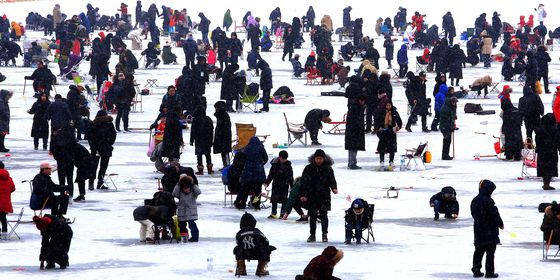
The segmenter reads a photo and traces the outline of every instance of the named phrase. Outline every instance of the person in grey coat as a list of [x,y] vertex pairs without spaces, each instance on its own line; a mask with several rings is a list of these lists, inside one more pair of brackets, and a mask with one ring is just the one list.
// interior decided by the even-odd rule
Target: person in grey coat
[[173,196],[179,199],[177,206],[177,214],[181,238],[184,243],[187,242],[188,234],[187,223],[191,231],[191,237],[188,242],[198,242],[199,236],[199,231],[195,222],[198,218],[196,199],[201,193],[200,188],[193,181],[192,177],[185,174],[182,174],[172,193]]
[[10,113],[9,100],[13,95],[13,91],[0,90],[0,152],[6,153],[10,150],[5,148],[4,143],[6,135],[9,134],[10,130],[9,123],[10,125]]

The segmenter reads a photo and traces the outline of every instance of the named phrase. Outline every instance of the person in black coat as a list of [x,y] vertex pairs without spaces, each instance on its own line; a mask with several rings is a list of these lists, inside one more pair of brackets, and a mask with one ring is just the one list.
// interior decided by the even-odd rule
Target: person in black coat
[[[41,250],[39,258],[40,262],[40,269],[51,269],[55,268],[55,264],[59,264],[60,269],[66,269],[69,265],[69,260],[68,253],[70,248],[73,232],[70,226],[63,220],[51,215],[46,214],[42,217],[36,216],[33,217],[33,221],[36,225],[37,229],[41,231],[42,238],[41,245]],[[46,266],[44,266],[44,262],[48,262]]]
[[357,18],[354,22],[353,38],[353,42],[356,47],[359,44],[363,37],[363,30],[362,32],[363,26],[363,19],[361,18]]
[[140,54],[145,57],[145,62],[146,60],[145,68],[152,66],[155,68],[159,65],[161,61],[158,57],[159,56],[161,52],[160,50],[156,48],[156,46],[153,42],[149,42],[148,45],[147,49],[146,49]]
[[61,95],[56,94],[54,98],[54,102],[49,105],[46,112],[46,119],[51,121],[51,132],[57,131],[62,128],[70,126],[71,120],[72,122],[72,117],[69,109],[67,104],[63,100]]
[[256,136],[255,136],[250,139],[248,144],[243,148],[243,152],[245,155],[245,163],[240,178],[242,186],[234,203],[237,209],[245,209],[247,198],[249,193],[253,193],[250,201],[252,206],[256,209],[260,209],[260,200],[262,185],[266,180],[266,176],[264,166],[268,160],[268,156],[264,146]]
[[73,130],[69,127],[65,127],[52,132],[50,151],[57,163],[59,184],[69,186],[69,190],[70,196],[72,196],[74,187],[73,185],[74,161],[74,149],[68,148],[73,146],[76,141]]
[[533,133],[537,126],[539,125],[541,116],[544,114],[544,107],[540,96],[533,92],[530,86],[525,86],[523,89],[523,96],[519,100],[519,110],[523,118],[525,124],[526,132],[526,137],[533,139]]
[[498,274],[495,273],[494,264],[494,254],[496,249],[496,245],[500,243],[498,228],[504,229],[504,225],[494,201],[491,196],[496,187],[494,183],[488,180],[481,180],[479,184],[479,194],[472,200],[470,208],[472,216],[474,220],[474,240],[475,250],[473,256],[473,264],[472,271],[474,277],[481,277],[485,274],[481,272],[482,264],[482,258],[486,253],[486,265],[485,263],[486,278],[497,278]]
[[37,61],[37,69],[33,72],[31,76],[25,76],[25,80],[33,80],[33,88],[35,92],[46,92],[48,95],[52,89],[52,85],[55,83],[56,79],[55,75],[51,72],[49,68],[45,66],[43,61]]
[[[261,31],[258,25],[256,25],[252,24],[248,26],[247,33],[247,37],[250,41],[251,45],[251,50],[255,51],[259,51],[260,44],[259,39],[261,36]],[[268,49],[263,46],[263,51],[270,51],[270,46]],[[270,39],[270,34],[269,37]]]
[[456,36],[456,30],[453,17],[451,13],[452,12],[448,12],[443,16],[442,21],[442,27],[445,31],[445,33],[444,38],[448,38],[449,44],[453,46],[453,41]]
[[180,116],[182,116],[183,112],[183,96],[180,94],[176,92],[179,90],[172,85],[167,87],[167,92],[162,99],[162,105],[169,110],[173,111],[175,113]]
[[535,59],[537,60],[538,66],[538,75],[537,79],[539,80],[543,79],[545,93],[551,93],[549,89],[548,73],[549,68],[548,65],[551,61],[550,55],[549,55],[545,46],[543,45],[542,45],[537,48],[537,51],[535,55]]
[[394,42],[390,35],[388,34],[386,35],[385,36],[385,40],[383,46],[385,49],[385,57],[388,63],[388,68],[392,68],[391,60],[392,61],[394,57]]
[[189,167],[181,166],[179,162],[169,162],[164,165],[164,174],[161,179],[161,183],[163,191],[167,192],[172,193],[180,178],[180,175],[185,174],[193,179],[193,184],[198,185],[198,181],[193,169]]
[[184,111],[184,116],[192,115],[194,112],[195,106],[198,105],[194,97],[193,80],[193,73],[187,64],[182,70],[182,75],[177,78],[177,83],[176,92],[180,97],[181,103],[181,107]]
[[391,102],[387,102],[385,106],[385,110],[379,112],[375,119],[374,131],[375,131],[379,139],[377,150],[380,156],[380,163],[383,167],[385,153],[389,153],[389,166],[393,167],[394,159],[394,155],[397,150],[397,133],[402,126],[402,121],[396,107],[393,106]]
[[306,115],[304,122],[305,127],[308,129],[312,143],[312,145],[322,145],[318,141],[318,132],[322,127],[322,122],[329,123],[330,121],[330,111],[322,109],[311,109]]
[[307,25],[304,26],[304,30],[305,32],[309,32],[309,30],[315,26],[315,20],[316,16],[314,10],[315,9],[311,6],[310,5],[306,14],[307,21]]
[[526,79],[526,85],[530,86],[533,90],[534,91],[536,91],[536,82],[538,79],[539,70],[538,67],[538,62],[535,57],[535,53],[532,51],[528,51],[526,55],[527,57],[527,65],[525,69]]
[[48,108],[51,103],[48,98],[48,93],[42,93],[37,100],[33,105],[32,108],[27,111],[28,113],[33,115],[33,122],[31,132],[31,136],[34,140],[34,149],[37,150],[39,143],[39,139],[43,139],[43,150],[47,150],[47,144],[49,133],[49,126],[48,121],[46,117],[46,113]]
[[454,158],[449,155],[450,146],[452,141],[453,134],[456,128],[455,123],[457,116],[456,110],[457,110],[457,97],[452,97],[450,98],[446,98],[444,104],[441,109],[439,113],[439,126],[443,137],[442,152],[442,160],[451,160]]
[[445,214],[445,219],[455,219],[458,217],[459,209],[459,204],[456,198],[456,192],[454,188],[450,186],[446,186],[439,192],[435,194],[431,197],[429,202],[430,206],[434,208],[434,220],[439,220],[439,214],[441,213]]
[[[206,58],[203,56],[197,56],[197,64],[193,67],[192,71],[193,85],[192,87],[194,96],[200,100],[205,93],[206,85],[209,81],[208,66],[206,62]],[[202,105],[206,108],[206,104],[204,100]]]
[[513,105],[509,99],[502,99],[501,106],[502,111],[503,109],[503,122],[501,130],[505,137],[504,149],[506,160],[513,160],[517,161],[521,160],[521,150],[523,147],[523,142],[521,129],[522,121],[522,115],[519,110],[515,107]]
[[103,185],[104,181],[104,177],[112,154],[113,148],[116,138],[116,131],[113,122],[113,118],[107,114],[108,113],[103,110],[98,111],[88,134],[89,134],[87,138],[90,146],[90,149],[94,164],[93,169],[89,183],[89,190],[93,190],[93,186],[96,172],[99,164],[99,171],[97,177],[97,189],[104,188],[102,189],[107,189],[107,187]]
[[273,87],[272,73],[271,69],[269,65],[265,60],[261,59],[256,66],[261,70],[260,79],[260,87],[263,92],[262,101],[263,99],[263,106],[260,110],[260,112],[269,112],[269,103],[271,90]]
[[118,112],[116,118],[116,130],[120,132],[120,123],[122,118],[123,123],[123,127],[125,131],[129,131],[128,127],[130,108],[133,100],[136,94],[133,83],[133,78],[130,74],[128,78],[124,73],[119,73],[118,77],[113,83],[113,84],[107,93],[107,95],[112,97],[116,106]]
[[207,45],[209,44],[208,36],[209,30],[209,28],[211,21],[207,19],[205,15],[202,12],[197,15],[200,17],[200,22],[198,26],[198,30],[202,33],[202,38],[203,42]]
[[87,106],[87,101],[82,94],[85,88],[81,85],[70,85],[69,88],[70,89],[67,95],[66,102],[70,111],[72,117],[73,127],[77,132],[77,140],[82,140],[82,135],[84,131],[85,125],[84,121],[82,120],[82,116],[87,116],[89,113]]
[[301,178],[301,201],[307,203],[307,207],[309,215],[310,235],[306,242],[315,242],[316,227],[318,217],[321,221],[322,237],[322,242],[328,242],[328,218],[327,214],[331,209],[331,201],[330,192],[338,194],[337,184],[332,166],[334,163],[331,157],[327,155],[322,149],[317,149],[313,155],[308,158],[309,163],[304,169]]
[[360,198],[356,198],[352,203],[351,207],[346,210],[345,215],[345,244],[351,244],[352,234],[353,230],[356,240],[356,244],[361,244],[362,238],[362,230],[368,228],[370,224],[371,216],[368,203],[364,200]]
[[233,107],[233,100],[237,100],[238,96],[237,88],[236,83],[237,76],[235,72],[240,69],[238,64],[231,64],[226,67],[223,73],[222,78],[221,91],[220,95],[220,99],[225,100],[226,108],[228,112],[234,112]]
[[202,163],[202,156],[205,156],[206,160],[206,165],[209,175],[213,173],[213,166],[211,156],[211,150],[213,143],[213,138],[214,128],[212,119],[206,115],[205,111],[203,107],[199,106],[195,111],[193,115],[193,119],[191,128],[190,139],[190,145],[195,147],[195,152],[197,159],[197,170],[196,175],[203,175],[204,167]]
[[[493,42],[493,48],[495,48],[497,42],[501,35],[503,30],[503,26],[502,22],[500,18],[500,13],[499,15],[497,11],[493,13],[492,22],[492,29],[491,33]],[[509,40],[505,41],[504,39],[505,42],[509,42]]]
[[270,275],[267,269],[267,265],[270,260],[270,253],[277,249],[273,246],[269,245],[269,242],[265,235],[256,227],[256,220],[250,213],[244,213],[240,220],[240,229],[236,235],[236,245],[233,251],[237,264],[236,276],[247,276],[245,260],[257,260],[258,262],[256,274],[258,276]]
[[227,183],[228,191],[233,194],[237,194],[242,189],[242,185],[240,181],[240,178],[244,168],[246,160],[246,155],[240,151],[235,154],[232,164],[227,168]]
[[512,65],[512,61],[510,56],[504,56],[503,67],[502,65],[501,73],[504,78],[505,81],[512,81],[513,76],[515,75],[513,66]]
[[74,150],[74,162],[76,169],[76,182],[78,185],[79,191],[79,195],[73,201],[77,202],[85,200],[85,181],[92,178],[95,171],[93,168],[93,158],[90,153],[85,147],[78,143],[75,143],[74,147],[72,147]]
[[230,63],[234,64],[238,64],[238,58],[242,55],[243,51],[243,45],[239,39],[238,40],[237,33],[233,31],[230,35],[229,44],[229,48],[231,56],[230,59]]
[[545,190],[554,190],[555,188],[551,187],[550,184],[552,177],[558,177],[558,154],[560,146],[560,133],[557,128],[555,119],[553,113],[548,113],[542,117],[540,126],[536,128],[536,153],[538,154],[537,169],[537,176],[543,178],[543,184],[542,188]]
[[431,100],[426,98],[426,74],[422,70],[418,76],[411,77],[408,90],[411,95],[411,99],[413,106],[411,113],[406,125],[406,130],[410,132],[412,131],[411,128],[412,123],[416,115],[420,115],[422,124],[422,132],[427,132],[431,131],[427,127],[427,119],[428,111],[430,104]]
[[135,29],[139,26],[138,25],[142,26],[143,22],[142,23],[142,18],[143,14],[141,1],[139,0],[138,0],[135,9],[135,23],[134,27]]
[[[271,161],[271,167],[269,173],[265,182],[264,183],[266,189],[272,181],[272,191],[271,200],[272,206],[270,218],[277,218],[282,217],[285,213],[281,211],[280,216],[277,216],[277,208],[279,203],[281,203],[283,207],[287,201],[289,190],[293,186],[294,182],[293,171],[291,163],[288,159],[288,153],[284,150],[279,152],[279,156]],[[284,207],[280,208],[284,210]]]
[[350,11],[351,13],[352,8],[353,7],[349,6],[343,9],[343,27],[347,28],[346,29],[351,31],[352,29],[352,25]]
[[285,57],[287,53],[288,55],[288,60],[291,61],[294,50],[294,44],[296,39],[297,33],[296,35],[293,31],[292,26],[288,26],[285,31],[283,35],[284,46],[283,50],[282,61],[285,61]]
[[520,75],[525,75],[525,73],[524,73],[527,67],[527,64],[525,60],[526,57],[525,52],[520,52],[516,58],[514,62],[514,76],[515,74]]
[[449,67],[449,76],[452,87],[454,85],[459,86],[459,82],[463,77],[462,70],[463,66],[466,62],[467,57],[464,52],[460,47],[459,44],[455,44],[449,51],[448,55]]
[[347,168],[353,170],[362,168],[357,165],[357,151],[365,151],[365,138],[364,117],[364,113],[367,96],[364,94],[359,94],[357,98],[348,105],[348,111],[346,117],[345,144],[345,149],[348,150],[348,163]]
[[199,55],[199,53],[196,42],[194,41],[192,33],[189,32],[188,35],[187,40],[184,41],[182,48],[185,55],[186,62],[186,66],[191,68],[192,69],[194,68],[195,64],[195,57]]
[[[62,218],[66,214],[69,200],[68,193],[68,188],[63,185],[58,185],[53,182],[50,176],[52,175],[53,168],[49,163],[45,162],[40,164],[40,172],[33,178],[32,185],[32,192],[30,202],[30,208],[34,210],[39,210],[43,208],[51,208],[51,214]],[[59,195],[54,195],[55,191],[61,194]]]
[[166,126],[165,126],[163,142],[161,143],[162,147],[162,151],[161,156],[168,157],[170,161],[174,161],[179,159],[181,154],[180,150],[184,143],[182,133],[182,125],[177,114],[172,111],[168,111],[166,118]]
[[447,38],[443,38],[435,45],[430,56],[432,60],[435,65],[435,69],[436,73],[445,73],[449,72],[449,56],[450,48],[448,44]]
[[215,111],[214,115],[216,118],[216,125],[214,134],[213,153],[216,154],[221,154],[222,162],[224,168],[230,164],[230,160],[229,155],[232,150],[232,136],[231,123],[226,104],[222,101],[219,101],[214,104]]

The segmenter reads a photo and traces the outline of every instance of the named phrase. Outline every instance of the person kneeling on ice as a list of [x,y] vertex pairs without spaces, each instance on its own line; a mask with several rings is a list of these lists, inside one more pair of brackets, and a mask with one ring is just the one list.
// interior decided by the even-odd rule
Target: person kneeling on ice
[[191,231],[191,237],[187,242],[198,242],[199,232],[195,221],[198,219],[196,200],[201,193],[199,186],[193,183],[193,178],[185,174],[181,174],[178,184],[175,186],[172,195],[180,200],[177,205],[177,213],[179,226],[182,242],[186,244],[188,236],[187,222]]
[[446,186],[438,193],[432,196],[430,200],[430,207],[434,207],[434,220],[439,220],[439,213],[445,214],[444,218],[451,219],[455,219],[458,217],[459,209],[459,204],[456,198],[456,192],[452,186]]
[[[69,267],[69,261],[68,254],[73,234],[71,227],[63,220],[49,214],[45,214],[43,217],[35,216],[33,217],[33,221],[38,229],[41,231],[42,238],[40,256],[40,269],[52,269],[55,267],[55,263],[59,264],[61,270]],[[47,264],[45,268],[44,264],[45,260]]]
[[342,250],[338,250],[335,246],[328,246],[323,250],[322,254],[313,258],[306,267],[304,271],[303,275],[296,275],[295,280],[339,280],[341,279],[332,275],[334,268],[339,261],[343,258],[344,254]]
[[245,213],[240,220],[240,231],[237,232],[236,239],[237,246],[234,248],[233,252],[236,258],[237,264],[236,276],[247,275],[245,263],[245,260],[257,260],[258,264],[256,272],[256,276],[262,276],[269,275],[267,269],[267,265],[270,260],[270,255],[272,251],[276,250],[276,247],[269,245],[269,241],[266,237],[260,230],[256,228],[256,220],[251,214]]
[[345,244],[351,244],[351,240],[354,234],[356,240],[356,244],[361,244],[362,236],[362,229],[368,228],[371,217],[369,216],[371,215],[368,210],[368,204],[364,199],[356,198],[352,203],[351,207],[346,210],[345,218],[346,224],[345,226],[346,230],[345,240]]
[[154,206],[144,205],[136,208],[133,213],[134,220],[139,222],[141,225],[139,233],[140,235],[140,242],[154,242],[154,231],[153,226],[156,225],[166,224],[170,224],[168,212],[169,208],[165,206]]
[[560,205],[554,200],[550,205],[545,208],[544,213],[543,220],[540,228],[544,235],[544,239],[550,244],[554,245],[555,244],[560,244]]

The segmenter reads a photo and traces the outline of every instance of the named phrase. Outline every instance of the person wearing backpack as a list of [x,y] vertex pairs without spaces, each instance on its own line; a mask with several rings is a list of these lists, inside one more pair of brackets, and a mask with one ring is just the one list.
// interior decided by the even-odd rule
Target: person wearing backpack
[[433,195],[430,199],[430,207],[434,208],[434,220],[439,220],[439,213],[445,214],[445,219],[455,219],[458,217],[459,209],[459,204],[456,198],[456,192],[454,188],[450,186],[446,186],[439,192]]

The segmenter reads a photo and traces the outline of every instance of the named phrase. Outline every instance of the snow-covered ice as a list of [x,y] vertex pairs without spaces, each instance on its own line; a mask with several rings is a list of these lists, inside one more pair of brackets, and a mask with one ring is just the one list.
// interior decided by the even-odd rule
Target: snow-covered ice
[[[308,224],[295,224],[295,212],[287,221],[266,219],[270,210],[250,211],[257,218],[258,226],[278,250],[272,252],[269,279],[291,279],[303,270],[311,258],[321,253],[325,246],[332,245],[345,251],[345,256],[335,268],[335,275],[345,279],[471,279],[473,233],[469,207],[471,199],[477,194],[479,180],[490,179],[498,186],[493,195],[505,224],[496,254],[496,271],[505,279],[553,279],[558,273],[558,263],[541,262],[541,215],[537,210],[538,203],[559,199],[556,193],[541,190],[542,182],[535,179],[517,180],[521,173],[521,162],[507,162],[492,158],[473,161],[473,154],[493,154],[493,135],[499,135],[501,120],[498,115],[478,116],[464,114],[463,107],[466,102],[481,103],[484,109],[500,110],[496,92],[487,99],[459,100],[457,125],[461,128],[455,134],[455,161],[440,161],[442,136],[440,132],[422,133],[417,125],[411,134],[402,130],[398,135],[399,154],[427,140],[434,160],[425,170],[385,172],[372,171],[379,160],[374,152],[378,141],[375,135],[366,135],[366,152],[358,152],[358,163],[365,169],[352,171],[346,169],[347,153],[344,149],[344,135],[319,134],[323,149],[334,158],[339,195],[332,195],[332,210],[329,214],[329,243],[305,243],[309,230]],[[87,191],[85,202],[69,205],[68,216],[78,218],[72,226],[74,237],[70,251],[70,268],[65,271],[40,271],[38,258],[41,236],[33,224],[22,224],[18,230],[22,241],[0,242],[0,275],[5,279],[80,277],[84,279],[138,279],[174,277],[189,279],[232,279],[236,261],[232,253],[242,211],[223,207],[223,186],[218,175],[200,177],[199,217],[200,243],[145,245],[137,243],[139,224],[132,219],[132,211],[157,190],[157,177],[161,177],[146,155],[149,135],[147,129],[127,133],[119,133],[108,171],[118,173],[118,191]],[[365,17],[364,34],[374,36],[376,47],[383,55],[382,39],[374,35],[373,23],[377,17],[393,17],[399,5],[407,7],[410,16],[416,8],[428,15],[428,22],[441,25],[440,18],[449,8],[454,15],[458,32],[473,24],[479,13],[500,10],[503,21],[514,23],[520,13],[529,14],[537,2],[510,3],[501,9],[502,1],[471,1],[442,5],[441,1],[400,1],[375,9],[376,2],[353,1],[328,2],[283,0],[281,6],[285,19],[301,15],[313,4],[318,18],[327,12],[332,15],[336,26],[340,26],[342,6],[352,4],[352,18]],[[249,122],[255,124],[259,134],[271,134],[264,144],[271,159],[281,150],[272,148],[272,143],[286,143],[287,134],[282,113],[286,113],[290,121],[301,123],[308,110],[315,108],[330,109],[333,120],[341,120],[346,110],[346,99],[342,97],[320,97],[320,91],[336,90],[339,86],[304,86],[305,80],[292,80],[290,62],[281,62],[281,51],[261,54],[272,67],[275,88],[287,84],[295,94],[296,105],[271,105],[271,112],[266,114],[231,114],[232,122]],[[29,222],[34,214],[28,207],[30,192],[28,184],[20,181],[32,179],[37,172],[39,163],[46,160],[55,161],[44,151],[33,151],[30,134],[32,117],[25,112],[33,103],[29,82],[26,95],[22,95],[24,76],[30,75],[32,68],[0,68],[8,78],[0,88],[16,91],[11,101],[11,133],[5,141],[11,155],[5,162],[18,188],[12,197],[15,212],[25,207],[24,220]],[[360,197],[375,205],[374,226],[375,244],[344,245],[344,211],[350,204],[346,197]],[[144,113],[131,113],[130,127],[146,129],[154,119],[165,89],[179,76],[183,65],[162,65],[156,70],[139,69],[134,76],[142,86],[148,78],[157,78],[159,87],[143,100]],[[229,7],[238,21],[247,9],[265,20],[276,3],[239,1],[237,7],[225,1],[202,2],[188,2],[190,15],[203,11],[213,23],[211,29],[221,22],[225,9]],[[11,18],[23,21],[28,11],[37,11],[44,15],[51,12],[56,1],[64,12],[70,15],[85,10],[86,1],[63,0],[0,4],[0,10]],[[456,189],[461,207],[458,221],[435,221],[428,200],[432,195],[448,184]],[[315,147],[296,144],[287,149],[296,175],[300,175]],[[499,81],[501,65],[495,62],[489,70],[468,65],[463,71],[465,86],[485,73]],[[393,81],[393,98],[402,118],[406,122],[406,99],[402,82]],[[549,14],[546,25],[553,30],[558,19],[555,14],[560,5],[552,1],[544,1]],[[193,148],[186,146],[180,163],[193,168],[196,164]],[[211,83],[206,90],[209,105],[219,99],[220,83]],[[550,74],[554,80],[559,80],[558,48],[551,55]],[[118,2],[92,1],[104,13],[116,13]],[[402,187],[398,199],[383,198],[389,186]],[[512,100],[516,105],[521,93],[519,83],[509,82],[513,89]],[[552,95],[542,94],[546,113],[551,112]],[[434,85],[434,74],[428,73],[428,98]],[[295,50],[305,59],[310,47],[307,42],[302,50]],[[173,48],[179,62],[184,62],[182,49]],[[254,274],[256,260],[247,264],[248,274]],[[206,261],[213,257],[214,271],[207,271]],[[64,95],[68,86],[61,84],[55,88]],[[219,156],[214,156],[215,169],[221,167]],[[420,50],[409,51],[409,58],[419,55]],[[132,13],[136,1],[126,1]],[[113,70],[118,58],[113,55],[110,66]],[[89,61],[80,66],[85,73],[89,68]],[[382,71],[387,67],[383,57],[380,61]],[[360,63],[356,60],[350,64],[354,70]],[[187,2],[171,4],[182,8]],[[39,33],[30,32],[29,36],[40,37]],[[411,58],[410,70],[414,70],[414,62]],[[169,1],[155,1],[160,6]],[[208,115],[214,114],[209,106]],[[143,1],[146,9],[149,1]]]

